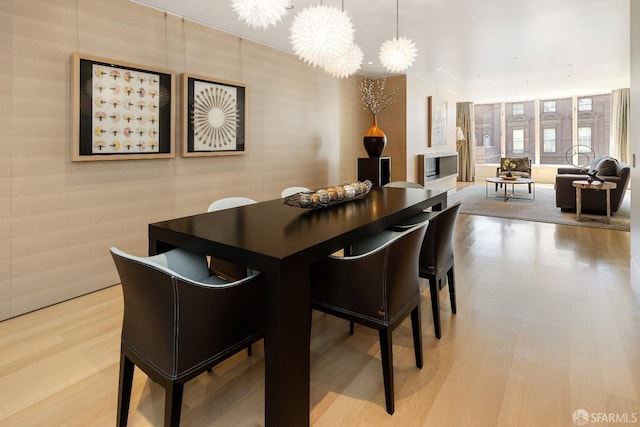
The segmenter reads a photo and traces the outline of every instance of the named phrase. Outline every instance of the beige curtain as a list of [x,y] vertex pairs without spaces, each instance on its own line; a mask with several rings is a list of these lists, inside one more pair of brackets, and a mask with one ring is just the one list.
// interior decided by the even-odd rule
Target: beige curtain
[[630,89],[626,88],[612,91],[611,104],[611,128],[610,151],[612,157],[617,158],[620,162],[628,163],[630,158],[630,124],[629,120],[630,106]]
[[458,181],[473,182],[475,179],[475,160],[474,115],[474,110],[473,103],[469,102],[456,103],[456,126],[461,128],[464,136],[465,140],[456,141],[456,150],[458,154],[459,168],[458,177]]

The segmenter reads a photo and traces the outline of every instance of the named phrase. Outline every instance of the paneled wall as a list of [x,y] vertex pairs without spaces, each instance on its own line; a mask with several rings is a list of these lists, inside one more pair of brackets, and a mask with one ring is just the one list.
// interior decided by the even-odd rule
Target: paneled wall
[[[0,217],[0,320],[115,284],[118,279],[107,249],[112,245],[141,255],[147,252],[147,223],[202,212],[213,199],[235,195],[264,200],[278,197],[282,188],[291,185],[318,187],[356,179],[356,158],[366,156],[361,139],[370,119],[363,111],[354,81],[340,81],[307,66],[290,55],[123,0],[5,0],[0,2]],[[247,84],[246,154],[239,156],[138,160],[94,162],[70,162],[70,56],[73,51],[169,70],[178,74],[186,72]],[[177,109],[175,136],[179,143],[181,125]]]

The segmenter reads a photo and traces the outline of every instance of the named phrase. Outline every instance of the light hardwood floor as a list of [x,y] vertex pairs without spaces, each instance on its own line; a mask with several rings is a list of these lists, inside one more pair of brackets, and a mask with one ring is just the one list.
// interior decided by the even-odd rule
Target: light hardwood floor
[[[409,321],[394,331],[396,411],[392,417],[386,414],[377,333],[359,326],[350,338],[347,322],[316,312],[313,317],[311,352],[311,423],[315,426],[574,426],[571,415],[578,409],[640,419],[640,285],[629,283],[629,233],[616,231],[461,215],[457,228],[456,247],[458,315],[451,315],[446,289],[442,293],[443,339],[434,338],[428,287],[423,283],[422,313],[425,359],[423,370],[415,368]],[[117,286],[0,323],[0,426],[114,426],[115,422],[122,298]],[[263,350],[261,341],[250,358],[243,352],[186,384],[182,415],[183,426],[263,426]],[[164,391],[136,369],[129,422],[131,426],[162,425]],[[601,422],[593,425],[631,425]]]

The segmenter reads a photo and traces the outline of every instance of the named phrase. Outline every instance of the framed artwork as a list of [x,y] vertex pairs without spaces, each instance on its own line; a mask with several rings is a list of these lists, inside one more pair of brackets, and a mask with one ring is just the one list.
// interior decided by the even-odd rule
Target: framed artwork
[[182,126],[183,130],[181,155],[185,157],[196,156],[215,156],[244,154],[245,147],[246,87],[240,83],[216,80],[205,77],[188,74],[182,74],[182,91],[183,95],[182,106]]
[[447,101],[440,98],[430,96],[427,97],[428,131],[428,147],[445,147],[447,144],[446,130],[447,132]]
[[77,161],[170,158],[175,156],[173,138],[175,107],[174,97],[175,75],[167,71],[96,57],[73,53],[72,58],[72,128],[71,159]]

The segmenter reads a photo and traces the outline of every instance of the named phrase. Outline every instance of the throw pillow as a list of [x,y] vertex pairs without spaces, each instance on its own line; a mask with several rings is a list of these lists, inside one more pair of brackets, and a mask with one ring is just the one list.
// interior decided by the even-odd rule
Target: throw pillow
[[596,176],[613,176],[617,175],[618,167],[618,161],[613,158],[604,158],[596,165]]

